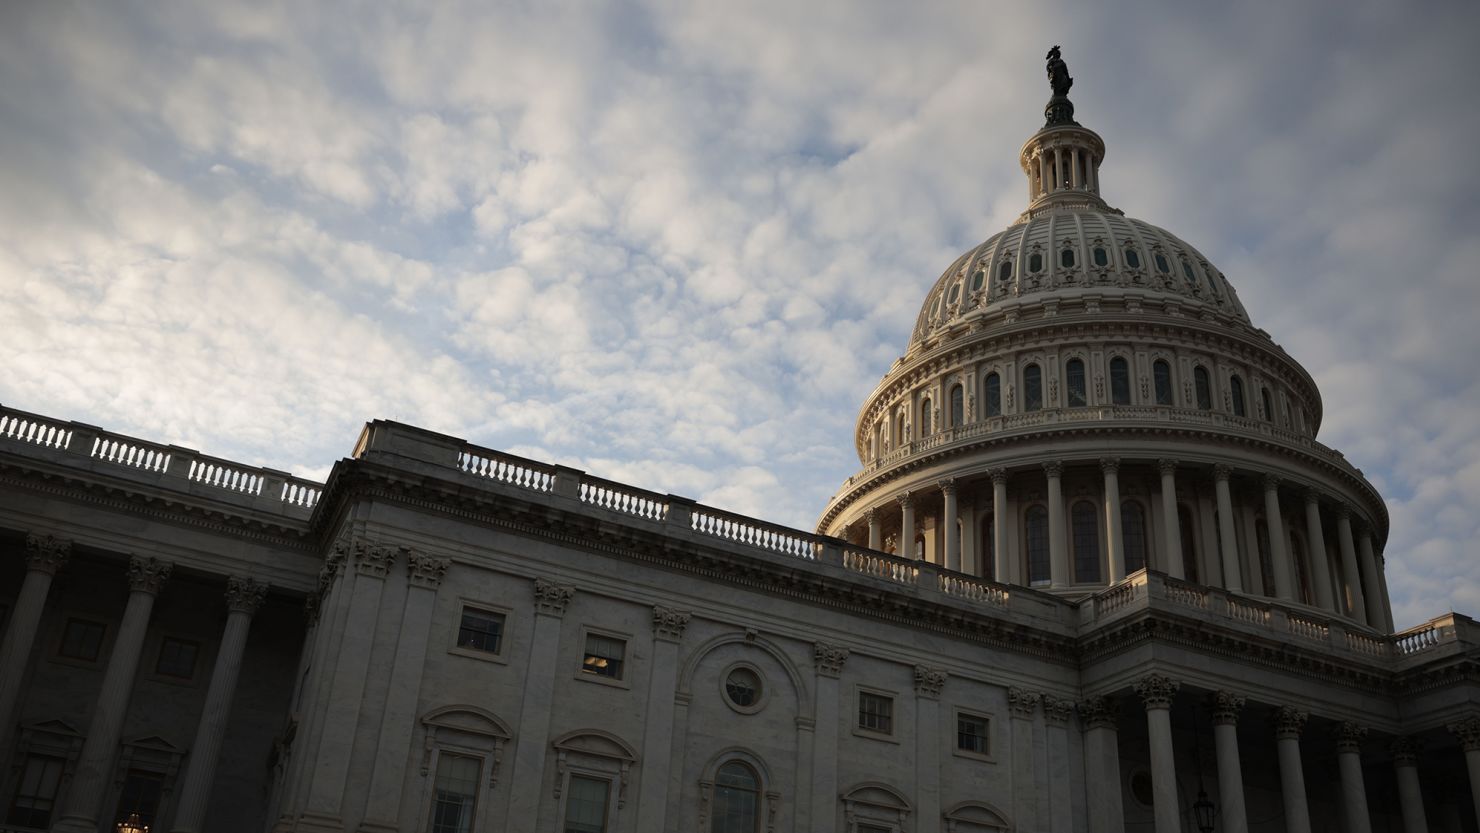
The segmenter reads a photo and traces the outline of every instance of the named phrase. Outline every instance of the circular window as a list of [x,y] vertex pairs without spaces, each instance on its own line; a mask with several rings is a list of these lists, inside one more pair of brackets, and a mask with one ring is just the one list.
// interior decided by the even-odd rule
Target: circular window
[[731,667],[722,677],[722,686],[725,701],[734,709],[743,713],[753,713],[759,711],[764,704],[765,693],[763,679],[757,670],[748,665],[737,665]]

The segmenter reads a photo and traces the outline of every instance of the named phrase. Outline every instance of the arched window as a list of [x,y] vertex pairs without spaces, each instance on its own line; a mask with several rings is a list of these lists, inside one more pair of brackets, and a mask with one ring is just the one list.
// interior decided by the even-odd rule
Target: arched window
[[1246,417],[1246,412],[1243,383],[1239,375],[1235,374],[1230,377],[1230,395],[1232,402],[1232,409],[1235,416],[1242,417]]
[[973,292],[980,290],[985,282],[987,272],[985,267],[979,269],[974,273],[971,288]]
[[1043,406],[1042,389],[1042,371],[1038,364],[1028,364],[1023,371],[1023,390],[1024,410],[1029,412],[1041,410]]
[[1074,569],[1074,580],[1078,583],[1091,583],[1100,581],[1100,552],[1098,538],[1098,512],[1093,502],[1081,500],[1075,503],[1071,510],[1071,517]]
[[1263,418],[1267,421],[1274,422],[1274,407],[1271,392],[1267,387],[1261,387],[1261,397],[1263,408]]
[[1165,275],[1170,272],[1170,264],[1164,254],[1158,252],[1154,254],[1154,260],[1157,270]]
[[879,456],[883,456],[888,451],[888,442],[887,425],[881,423],[879,427],[878,436],[878,440]]
[[1202,410],[1212,410],[1212,400],[1210,378],[1207,370],[1199,365],[1194,368],[1194,387],[1197,407]]
[[1138,250],[1134,248],[1127,248],[1124,252],[1124,257],[1127,267],[1131,269],[1140,269],[1141,263]]
[[1315,598],[1310,573],[1310,568],[1302,538],[1293,530],[1290,534],[1290,554],[1296,570],[1299,598],[1305,604],[1315,604]]
[[1272,561],[1269,528],[1267,522],[1261,518],[1256,521],[1256,543],[1258,552],[1261,577],[1265,595],[1271,597],[1276,595],[1276,586]]
[[1069,360],[1066,364],[1066,380],[1068,407],[1083,407],[1087,405],[1087,397],[1085,371],[1085,366],[1083,360],[1077,358]]
[[895,447],[899,447],[906,442],[905,430],[906,418],[906,412],[903,406],[896,410],[894,421],[894,441]]
[[920,424],[920,437],[925,437],[931,434],[933,429],[932,422],[932,406],[930,398],[926,397],[921,400],[919,426]]
[[985,579],[1000,581],[1005,579],[995,576],[995,531],[994,516],[988,513],[983,516],[979,526],[981,544],[980,551],[985,554],[981,561],[981,574]]
[[731,761],[719,767],[715,777],[714,796],[710,821],[710,833],[756,833],[759,829],[760,807],[760,782],[755,772],[747,765],[739,761]]
[[1050,563],[1047,509],[1041,505],[1033,505],[1025,513],[1028,571],[1029,585],[1038,585],[1048,583],[1050,579]]
[[1170,363],[1164,360],[1156,360],[1153,365],[1153,372],[1155,392],[1155,400],[1157,405],[1168,406],[1174,405]]
[[952,387],[950,393],[950,418],[952,427],[960,427],[964,422],[964,392],[962,386],[958,384]]
[[1034,252],[1029,257],[1029,271],[1033,273],[1041,272],[1043,268],[1043,258],[1042,254],[1038,252]]
[[960,283],[953,283],[949,291],[947,303],[954,305],[958,300],[960,295],[961,287]]
[[1061,252],[1061,266],[1064,268],[1072,268],[1075,264],[1075,255],[1073,249],[1063,249]]
[[1004,283],[1010,281],[1012,274],[1012,263],[1008,260],[1004,260],[998,269],[999,281]]
[[1098,246],[1093,249],[1092,255],[1094,264],[1097,266],[1103,267],[1108,265],[1108,251],[1103,247]]
[[1197,288],[1197,281],[1190,263],[1185,257],[1181,259],[1181,266],[1186,281],[1189,286],[1193,288]]
[[1135,501],[1127,500],[1121,504],[1121,520],[1125,567],[1127,574],[1143,569],[1147,566],[1147,545],[1145,512],[1141,504]]
[[1117,405],[1131,405],[1131,386],[1128,361],[1122,357],[1113,357],[1110,363],[1110,381],[1112,404]]
[[1190,509],[1185,505],[1178,505],[1178,520],[1181,544],[1184,574],[1187,580],[1194,582],[1200,582],[1198,566],[1199,562],[1196,544],[1197,538]]
[[1001,382],[999,374],[992,372],[985,377],[983,386],[985,397],[986,416],[1001,416]]

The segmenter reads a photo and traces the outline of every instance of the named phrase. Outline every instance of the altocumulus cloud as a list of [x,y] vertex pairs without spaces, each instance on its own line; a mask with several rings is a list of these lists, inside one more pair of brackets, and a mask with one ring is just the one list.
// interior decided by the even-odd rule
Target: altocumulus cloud
[[851,439],[856,406],[902,349],[925,289],[958,253],[1009,223],[1023,205],[1015,149],[1038,124],[1043,50],[1060,41],[1075,75],[1080,118],[1107,137],[1106,197],[1129,213],[1169,227],[1208,254],[1232,279],[1254,318],[1313,372],[1325,395],[1324,442],[1343,450],[1385,491],[1393,525],[1387,549],[1400,624],[1453,608],[1480,613],[1480,418],[1477,157],[1458,139],[1480,129],[1468,36],[1480,23],[1474,4],[1406,8],[1376,1],[1293,9],[1070,8],[1057,5],[652,2],[605,4],[199,4],[7,4],[0,15],[0,402],[321,477],[369,417],[393,418],[806,528],[856,461]]

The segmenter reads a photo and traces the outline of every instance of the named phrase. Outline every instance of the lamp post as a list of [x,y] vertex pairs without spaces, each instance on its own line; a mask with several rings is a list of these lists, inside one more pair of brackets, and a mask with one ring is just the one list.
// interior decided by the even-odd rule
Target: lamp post
[[1194,820],[1200,833],[1213,833],[1216,813],[1216,806],[1209,798],[1204,787],[1203,774],[1203,760],[1201,756],[1199,734],[1196,727],[1196,709],[1194,706],[1193,721],[1195,756],[1198,770],[1199,788],[1198,798],[1193,805]]

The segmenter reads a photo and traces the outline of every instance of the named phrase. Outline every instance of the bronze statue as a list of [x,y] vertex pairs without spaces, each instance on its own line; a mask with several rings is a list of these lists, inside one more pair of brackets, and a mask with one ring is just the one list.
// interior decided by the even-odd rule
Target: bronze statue
[[1055,97],[1062,97],[1066,96],[1073,83],[1073,79],[1069,76],[1066,64],[1062,58],[1059,45],[1054,45],[1046,55],[1047,65],[1047,75],[1050,81],[1052,91]]

